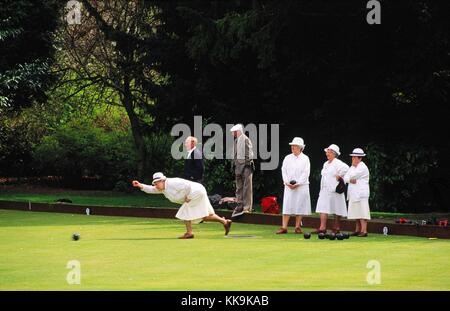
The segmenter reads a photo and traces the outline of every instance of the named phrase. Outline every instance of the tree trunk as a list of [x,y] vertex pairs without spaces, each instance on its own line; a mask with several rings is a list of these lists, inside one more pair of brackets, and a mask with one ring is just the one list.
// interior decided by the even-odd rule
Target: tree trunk
[[124,92],[122,100],[122,104],[125,108],[130,121],[132,134],[134,139],[135,144],[137,153],[137,179],[142,180],[145,178],[146,168],[147,152],[144,139],[142,133],[139,119],[135,112],[133,108],[133,102],[132,95],[129,90],[129,81],[126,77],[124,80]]

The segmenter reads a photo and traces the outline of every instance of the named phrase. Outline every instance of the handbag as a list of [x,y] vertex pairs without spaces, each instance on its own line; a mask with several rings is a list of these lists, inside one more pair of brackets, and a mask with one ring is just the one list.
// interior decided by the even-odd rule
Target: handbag
[[340,178],[337,186],[336,187],[335,192],[339,194],[341,194],[345,192],[346,185],[345,184],[343,179],[341,178]]

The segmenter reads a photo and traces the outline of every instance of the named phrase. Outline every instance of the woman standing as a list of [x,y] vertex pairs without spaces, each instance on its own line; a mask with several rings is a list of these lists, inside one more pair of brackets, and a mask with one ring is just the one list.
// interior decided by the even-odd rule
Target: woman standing
[[166,178],[163,173],[158,172],[153,175],[153,181],[151,186],[143,184],[135,180],[131,183],[134,186],[149,194],[162,194],[172,202],[182,204],[175,217],[185,221],[187,232],[179,238],[184,239],[189,239],[194,238],[192,230],[192,223],[200,223],[202,220],[219,222],[223,224],[226,236],[229,232],[232,222],[233,221],[222,218],[215,214],[214,210],[211,205],[207,195],[206,190],[202,184],[179,178]]
[[340,218],[347,216],[345,197],[344,193],[337,193],[336,188],[339,183],[339,181],[345,174],[349,168],[349,166],[337,158],[340,154],[340,150],[338,146],[332,143],[329,147],[324,149],[327,159],[323,166],[321,173],[321,181],[319,197],[317,203],[316,212],[320,214],[320,227],[312,233],[326,233],[328,215],[334,215],[334,221],[333,232],[337,234],[340,230]]
[[356,219],[356,227],[355,232],[351,235],[361,237],[367,237],[367,221],[371,219],[370,214],[369,202],[368,202],[370,193],[369,182],[369,171],[366,165],[361,159],[366,155],[361,148],[355,148],[350,155],[352,158],[352,165],[345,175],[344,178],[344,182],[348,184],[347,198],[349,202],[348,209],[348,219]]
[[303,153],[305,147],[303,139],[299,137],[295,137],[290,144],[292,153],[285,157],[282,164],[282,177],[284,185],[284,190],[282,218],[282,227],[275,233],[280,234],[285,234],[289,231],[287,229],[290,216],[295,216],[295,233],[298,234],[302,233],[301,226],[302,215],[311,215],[311,208],[309,188],[310,162],[308,156]]

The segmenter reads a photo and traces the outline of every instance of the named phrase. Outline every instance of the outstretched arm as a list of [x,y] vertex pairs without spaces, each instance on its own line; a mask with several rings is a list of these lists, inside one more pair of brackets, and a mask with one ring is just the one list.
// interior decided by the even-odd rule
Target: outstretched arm
[[155,194],[160,193],[160,191],[156,189],[156,187],[143,184],[138,181],[134,180],[132,183],[133,187],[139,188],[141,190],[147,193],[151,194]]

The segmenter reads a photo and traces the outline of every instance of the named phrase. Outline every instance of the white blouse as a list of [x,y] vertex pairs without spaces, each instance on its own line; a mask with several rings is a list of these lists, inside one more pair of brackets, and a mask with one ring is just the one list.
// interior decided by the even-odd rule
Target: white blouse
[[328,192],[335,192],[336,186],[339,185],[335,175],[344,176],[350,167],[340,160],[336,158],[331,161],[333,162],[326,161],[323,166],[321,173],[322,176],[321,181],[321,191]]
[[[369,180],[370,175],[368,168],[364,162],[360,162],[357,166],[351,166],[347,172],[344,177],[344,182],[348,184],[348,189],[347,196],[348,200],[357,201],[364,199],[368,199],[370,195]],[[350,183],[350,179],[356,179],[356,184]]]
[[165,181],[165,189],[162,191],[158,190],[156,187],[148,185],[143,185],[142,191],[151,194],[162,194],[173,203],[184,204],[186,197],[190,200],[196,197],[200,193],[198,193],[192,189],[192,182],[181,178],[167,178]]
[[295,156],[292,152],[284,158],[282,165],[282,178],[284,183],[288,185],[291,180],[294,180],[298,183],[296,184],[305,185],[309,184],[310,166],[310,161],[308,156],[303,153],[300,153],[299,156]]

